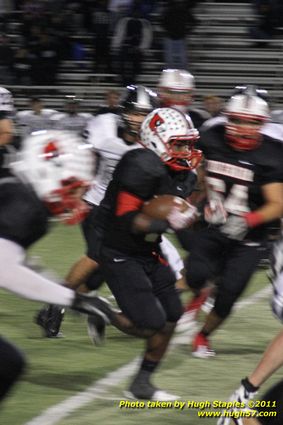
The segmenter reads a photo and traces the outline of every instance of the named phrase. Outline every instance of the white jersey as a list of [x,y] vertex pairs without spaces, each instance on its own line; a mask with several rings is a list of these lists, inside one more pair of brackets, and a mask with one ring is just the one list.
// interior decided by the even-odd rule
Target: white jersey
[[32,110],[27,110],[19,111],[16,115],[16,124],[18,132],[21,137],[25,137],[29,135],[33,132],[42,130],[51,129],[51,118],[53,114],[57,113],[57,111],[52,109],[42,109],[40,113],[36,113]]
[[63,130],[75,132],[80,135],[84,132],[85,129],[89,120],[93,117],[91,114],[87,113],[79,113],[73,114],[65,113],[61,112],[63,113],[58,113],[53,115],[52,118],[52,128],[58,130]]
[[118,137],[119,118],[116,114],[110,113],[95,116],[89,123],[86,130],[86,134],[87,142],[91,144],[98,157],[98,168],[97,173],[90,189],[83,198],[88,202],[95,205],[99,205],[104,196],[106,190],[118,162],[125,153],[131,150],[142,147],[139,143],[130,144],[126,144],[122,138]]
[[268,123],[264,125],[261,131],[261,133],[279,141],[283,142],[283,124],[268,122]]

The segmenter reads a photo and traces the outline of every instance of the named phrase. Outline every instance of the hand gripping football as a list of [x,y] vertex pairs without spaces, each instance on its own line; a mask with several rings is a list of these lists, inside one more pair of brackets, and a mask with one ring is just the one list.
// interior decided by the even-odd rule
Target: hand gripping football
[[179,197],[171,195],[159,195],[144,203],[142,210],[142,212],[152,218],[157,219],[161,219],[166,220],[173,208],[178,208],[182,212],[186,212],[190,208],[191,208],[190,204],[183,199]]

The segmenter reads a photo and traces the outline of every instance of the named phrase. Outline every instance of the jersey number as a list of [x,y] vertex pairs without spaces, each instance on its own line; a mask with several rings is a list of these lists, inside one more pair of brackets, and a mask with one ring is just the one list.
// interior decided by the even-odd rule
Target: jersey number
[[250,211],[248,204],[248,187],[244,185],[234,184],[231,188],[228,194],[225,199],[226,185],[224,181],[220,179],[213,177],[206,176],[207,185],[208,193],[208,198],[210,201],[213,200],[221,201],[226,211],[231,214],[237,215],[241,215]]

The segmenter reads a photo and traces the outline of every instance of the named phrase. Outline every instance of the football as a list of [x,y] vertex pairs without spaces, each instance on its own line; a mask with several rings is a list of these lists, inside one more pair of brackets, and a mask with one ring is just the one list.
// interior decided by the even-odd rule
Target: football
[[172,208],[177,206],[182,212],[186,211],[190,206],[188,202],[181,198],[176,196],[170,195],[159,195],[144,203],[142,210],[142,212],[152,218],[159,219],[167,219],[168,214],[171,212]]

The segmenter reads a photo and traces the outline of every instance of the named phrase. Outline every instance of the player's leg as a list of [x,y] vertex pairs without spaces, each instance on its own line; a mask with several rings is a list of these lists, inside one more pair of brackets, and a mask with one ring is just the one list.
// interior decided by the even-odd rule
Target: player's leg
[[229,315],[235,303],[247,285],[262,257],[264,250],[261,245],[256,246],[242,245],[238,243],[234,243],[226,253],[226,259],[224,267],[219,278],[219,285],[214,307],[210,313],[209,313],[201,330],[193,343],[193,354],[198,357],[209,357],[205,355],[205,350],[201,351],[201,343],[197,341],[202,339],[208,343],[208,338],[222,323]]
[[198,237],[194,237],[194,243],[191,248],[189,257],[185,260],[186,280],[188,285],[194,294],[193,298],[189,301],[185,307],[185,313],[181,319],[181,323],[187,316],[190,321],[195,318],[200,308],[210,294],[211,289],[207,287],[207,282],[210,280],[215,278],[220,272],[225,256],[225,246],[220,236],[212,230],[204,229],[196,233]]
[[19,378],[23,372],[26,363],[23,354],[13,345],[9,342],[0,337],[0,401],[5,397],[13,385]]
[[164,327],[166,320],[165,314],[161,305],[157,298],[152,294],[152,285],[150,279],[145,271],[143,261],[126,255],[112,249],[104,248],[101,258],[101,266],[108,286],[113,294],[122,313],[117,313],[113,319],[112,324],[123,332],[132,335],[143,338],[152,335]]
[[171,269],[167,266],[160,263],[156,263],[152,271],[149,275],[153,286],[153,292],[160,302],[166,315],[166,325],[153,335],[148,338],[146,344],[146,348],[142,362],[138,371],[129,389],[134,398],[139,398],[165,400],[171,400],[176,399],[176,396],[161,390],[154,386],[151,381],[153,374],[162,360],[166,352],[177,322],[182,314],[182,307],[180,299],[175,287],[175,276]]

